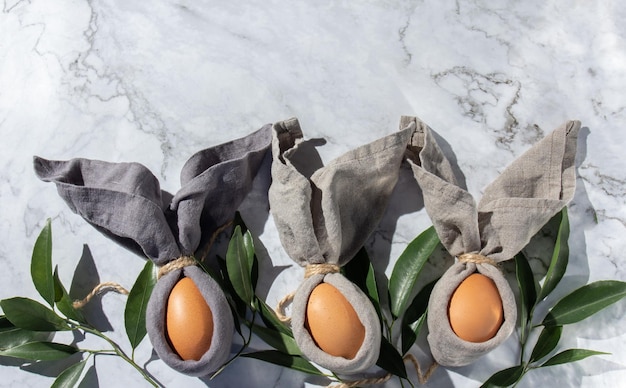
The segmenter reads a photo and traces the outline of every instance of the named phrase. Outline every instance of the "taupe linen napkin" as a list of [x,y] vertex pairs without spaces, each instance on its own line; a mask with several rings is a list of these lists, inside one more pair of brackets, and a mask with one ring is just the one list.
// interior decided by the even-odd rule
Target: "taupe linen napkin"
[[[59,194],[72,210],[104,234],[138,254],[147,257],[160,266],[184,256],[191,256],[208,241],[216,230],[233,218],[234,213],[249,191],[271,143],[271,125],[267,125],[248,136],[198,152],[187,161],[181,172],[181,189],[172,197],[161,190],[157,178],[143,165],[136,163],[113,163],[84,159],[74,159],[67,161],[53,161],[35,157],[34,166],[37,176],[42,180],[55,183]],[[146,326],[151,341],[159,357],[176,371],[195,376],[206,375],[220,367],[228,359],[234,326],[232,314],[224,294],[216,282],[197,266],[187,266],[170,272],[160,278],[153,291],[148,305]],[[198,361],[181,359],[171,348],[165,336],[165,316],[167,301],[172,288],[182,276],[190,277],[203,295],[214,316],[214,330],[210,349]]]
[[[528,150],[505,169],[499,177],[486,188],[478,205],[467,191],[458,186],[449,163],[436,142],[431,129],[416,117],[402,117],[401,127],[414,128],[416,132],[408,148],[408,158],[418,183],[423,192],[425,207],[444,246],[453,256],[459,257],[464,254],[477,253],[497,263],[513,258],[529,241],[532,236],[573,198],[575,187],[575,154],[580,121],[568,121]],[[439,364],[446,366],[460,366],[468,364],[501,344],[514,330],[517,312],[516,303],[511,289],[498,267],[487,263],[457,262],[445,272],[432,291],[428,308],[429,342],[433,356]],[[481,343],[474,343],[462,340],[451,329],[447,310],[451,296],[462,281],[474,272],[479,272],[493,280],[501,296],[504,312],[504,321],[494,338]]]
[[[338,373],[353,373],[362,371],[375,364],[379,355],[381,336],[381,327],[376,311],[366,295],[355,285],[338,272],[338,268],[350,261],[373,231],[382,216],[399,175],[399,170],[412,130],[403,130],[353,150],[336,159],[308,176],[310,166],[303,149],[303,134],[297,119],[293,118],[273,125],[272,156],[272,184],[269,191],[270,208],[277,227],[282,245],[293,260],[303,267],[309,267],[321,264],[335,264],[337,270],[330,273],[312,275],[303,281],[295,294],[292,307],[292,326],[295,339],[305,356],[319,365]],[[354,359],[331,356],[318,347],[305,326],[307,304],[312,290],[322,282],[329,283],[339,290],[354,308],[365,329],[365,338]]]

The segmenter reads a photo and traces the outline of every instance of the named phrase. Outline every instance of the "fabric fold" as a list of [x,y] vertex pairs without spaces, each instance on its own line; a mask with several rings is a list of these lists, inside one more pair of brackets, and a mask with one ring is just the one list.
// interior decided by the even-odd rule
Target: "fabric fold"
[[[235,212],[252,187],[252,182],[259,171],[271,143],[271,124],[249,135],[196,153],[185,164],[181,172],[181,189],[173,196],[161,190],[158,180],[146,167],[137,163],[113,163],[84,159],[74,159],[67,161],[54,161],[34,157],[34,170],[41,180],[55,183],[59,194],[72,210],[114,241],[161,266],[179,258],[195,255],[216,231],[233,218]],[[163,361],[177,371],[195,376],[205,375],[219,368],[228,358],[234,328],[233,317],[224,293],[213,279],[197,267],[190,266],[167,273],[157,283],[149,301],[146,321],[147,331],[156,352]],[[176,283],[183,275],[191,278],[216,317],[211,348],[200,360],[182,360],[171,347],[165,337],[165,313],[169,294]]]
[[[402,124],[415,127],[416,133],[408,148],[408,160],[418,183],[423,192],[425,207],[443,245],[454,256],[459,257],[465,254],[474,253],[496,263],[511,259],[529,242],[532,236],[573,198],[575,187],[575,168],[574,161],[580,121],[568,121],[532,147],[507,167],[496,180],[488,186],[478,204],[468,192],[457,185],[450,165],[434,138],[432,129],[415,117],[403,117]],[[429,331],[428,340],[434,357],[442,366],[461,366],[469,363],[504,342],[514,329],[517,311],[514,296],[507,281],[496,266],[486,263],[458,262],[446,271],[433,290],[429,303],[428,325]],[[462,281],[475,272],[482,273],[494,282],[500,295],[504,312],[504,321],[496,335],[489,340],[481,343],[474,343],[462,340],[453,332],[448,319],[448,307],[451,296]]]
[[[405,150],[412,134],[410,129],[397,132],[348,152],[325,166],[312,166],[311,144],[303,139],[303,134],[297,119],[293,118],[274,124],[272,147],[273,152],[272,181],[269,192],[270,208],[284,249],[294,261],[303,267],[330,264],[341,267],[352,259],[378,224],[387,206],[390,195],[397,181]],[[295,293],[292,309],[292,326],[295,339],[305,356],[316,363],[337,373],[355,373],[363,371],[375,364],[379,354],[381,338],[380,322],[372,304],[362,291],[339,273],[330,272],[306,278]],[[322,282],[332,285],[344,296],[353,307],[365,329],[365,337],[355,357],[351,359],[329,355],[318,346],[306,326],[306,308],[311,292]]]

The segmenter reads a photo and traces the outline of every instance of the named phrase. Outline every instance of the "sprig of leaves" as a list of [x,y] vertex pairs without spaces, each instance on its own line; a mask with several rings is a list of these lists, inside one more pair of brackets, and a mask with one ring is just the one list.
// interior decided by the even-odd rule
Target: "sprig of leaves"
[[[59,277],[57,268],[52,269],[52,231],[51,222],[49,218],[35,242],[31,262],[31,277],[35,288],[49,307],[29,298],[17,297],[1,300],[0,305],[4,315],[0,315],[0,356],[10,357],[27,361],[46,362],[62,360],[79,352],[82,357],[59,374],[51,387],[71,387],[78,384],[85,366],[89,358],[98,354],[117,355],[132,366],[153,386],[160,386],[141,367],[134,362],[134,357],[128,357],[118,344],[88,323],[82,312],[74,307],[72,301]],[[156,279],[152,263],[148,262],[131,290],[126,306],[126,328],[133,352],[145,336],[145,308]],[[100,350],[82,349],[75,345],[52,342],[48,340],[52,333],[62,331],[79,331],[97,336],[107,342],[111,348]]]
[[[538,285],[528,264],[527,258],[521,253],[515,257],[517,283],[520,290],[520,343],[521,347],[519,365],[502,370],[491,376],[481,387],[504,387],[518,384],[527,373],[534,369],[575,362],[594,355],[609,354],[602,352],[585,349],[569,349],[562,351],[546,360],[542,361],[556,349],[561,338],[563,326],[581,321],[625,297],[626,293],[626,282],[607,280],[594,282],[580,287],[558,301],[538,325],[533,325],[535,309],[556,289],[566,270],[569,254],[568,240],[569,236],[569,223],[566,207],[555,217],[559,225],[549,267],[542,286]],[[524,356],[531,330],[542,329],[528,358]]]

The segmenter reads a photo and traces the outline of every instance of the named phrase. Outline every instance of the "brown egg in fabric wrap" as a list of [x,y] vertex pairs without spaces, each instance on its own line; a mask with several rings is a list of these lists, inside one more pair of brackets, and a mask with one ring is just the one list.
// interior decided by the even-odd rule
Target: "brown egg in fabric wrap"
[[[216,231],[233,219],[236,210],[252,187],[252,181],[260,170],[271,142],[271,126],[267,125],[252,134],[196,153],[186,162],[181,171],[181,189],[173,196],[161,191],[158,179],[143,165],[136,163],[111,163],[86,159],[73,159],[69,161],[51,161],[40,158],[34,160],[35,171],[41,180],[54,182],[60,195],[72,210],[109,238],[160,266],[179,262],[183,259],[190,259],[198,249],[205,249]],[[223,292],[216,282],[196,265],[192,258],[184,266],[165,273],[156,283],[148,304],[146,314],[146,330],[155,350],[163,362],[179,372],[194,376],[207,375],[222,366],[229,357],[234,326],[232,313]],[[212,314],[213,326],[209,349],[197,360],[183,360],[171,347],[166,336],[166,308],[170,292],[183,276],[191,279]],[[176,325],[185,325],[185,319],[195,319],[191,313],[184,317]]]
[[[307,270],[305,278],[296,291],[291,309],[292,328],[296,342],[306,358],[336,373],[349,374],[362,372],[375,364],[379,355],[381,340],[381,327],[376,311],[367,296],[354,284],[339,273],[339,269],[353,258],[377,225],[385,210],[391,193],[398,179],[400,167],[412,130],[400,131],[348,152],[324,166],[310,142],[305,141],[298,121],[294,118],[273,124],[273,144],[272,183],[269,191],[270,209],[276,225],[282,245],[292,259]],[[363,338],[359,347],[360,333],[344,342],[351,348],[330,351],[349,357],[337,356],[324,351],[316,342],[307,326],[307,307],[312,291],[322,283],[327,283],[335,288],[354,310],[358,319],[348,318],[359,332],[363,328]],[[311,268],[315,269],[322,268],[321,273],[309,272]]]
[[[479,203],[464,189],[458,186],[449,162],[443,154],[428,126],[415,117],[402,117],[401,128],[414,128],[416,132],[406,152],[415,177],[423,193],[425,206],[442,243],[449,253],[460,260],[448,269],[434,287],[429,300],[427,321],[429,330],[428,340],[433,356],[438,363],[445,366],[460,366],[467,365],[504,342],[514,330],[517,313],[517,308],[513,293],[497,264],[512,258],[529,242],[531,237],[573,198],[575,187],[575,156],[577,136],[581,124],[577,121],[568,121],[532,147],[510,164],[485,190]],[[454,333],[449,320],[449,303],[456,290],[467,278],[476,273],[480,273],[493,281],[501,298],[504,321],[493,337],[483,342],[472,342],[461,339]]]

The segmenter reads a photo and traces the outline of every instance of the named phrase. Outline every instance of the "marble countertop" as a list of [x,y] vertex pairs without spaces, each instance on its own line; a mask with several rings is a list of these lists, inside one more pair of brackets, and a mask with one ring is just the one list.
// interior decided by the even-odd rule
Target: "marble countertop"
[[[579,139],[577,192],[570,206],[570,266],[556,294],[561,296],[586,283],[601,279],[626,280],[626,164],[621,156],[626,148],[626,25],[626,6],[617,1],[576,2],[544,1],[443,1],[375,0],[359,2],[199,1],[3,0],[0,16],[0,225],[0,299],[18,295],[39,298],[30,281],[30,255],[35,238],[48,217],[52,218],[55,263],[63,283],[70,284],[77,264],[90,279],[111,280],[130,287],[145,262],[110,241],[69,210],[56,193],[54,185],[41,182],[33,174],[32,155],[56,159],[83,157],[112,161],[137,161],[147,166],[160,180],[165,191],[176,192],[182,164],[196,151],[252,132],[264,124],[297,115],[307,138],[324,138],[328,142],[318,149],[325,161],[396,130],[401,115],[417,115],[435,129],[447,142],[465,176],[468,190],[476,196],[518,155],[567,119],[580,119],[583,125]],[[519,386],[528,387],[557,383],[580,387],[621,386],[626,378],[626,332],[623,327],[626,304],[624,300],[589,319],[566,327],[560,347],[588,348],[612,353],[573,364],[531,371]],[[153,357],[147,338],[136,351],[136,359],[166,387],[291,387],[323,385],[327,382],[249,359],[239,359],[215,381],[183,376]],[[367,244],[378,271],[389,273],[398,255],[415,236],[430,224],[416,185],[403,173],[388,214]],[[299,283],[303,273],[283,251],[263,192],[256,190],[241,209],[272,258],[261,274],[260,292],[272,306]],[[502,346],[469,367],[438,369],[427,386],[477,386],[496,371],[515,364],[517,339],[514,335]],[[138,373],[116,357],[97,357],[81,386],[148,386]],[[8,359],[0,360],[0,387],[50,385],[60,365],[32,365],[19,370]],[[97,300],[90,312],[124,347],[123,296],[108,293]],[[415,345],[411,352],[428,364],[428,351]],[[80,343],[86,347],[99,342],[88,339]],[[384,386],[400,387],[396,379]]]

